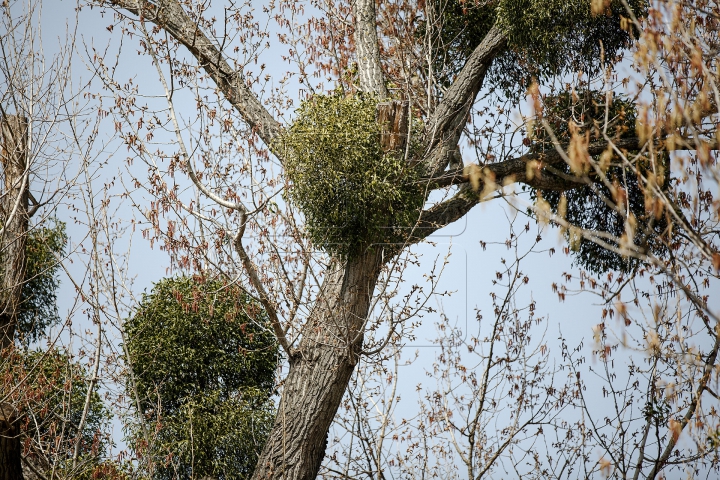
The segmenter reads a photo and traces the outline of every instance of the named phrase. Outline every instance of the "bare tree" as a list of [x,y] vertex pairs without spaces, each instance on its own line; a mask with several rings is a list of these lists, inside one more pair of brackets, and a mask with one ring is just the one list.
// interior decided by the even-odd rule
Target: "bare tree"
[[[399,382],[399,370],[418,359],[400,360],[401,345],[394,344],[390,363],[381,357],[361,361],[337,419],[329,458],[321,472],[322,478],[430,478],[437,475],[446,478],[488,478],[498,471],[510,472],[517,477],[548,475],[543,430],[555,428],[567,415],[574,384],[564,378],[559,366],[552,361],[552,349],[546,336],[546,319],[537,316],[537,303],[533,300],[523,307],[518,306],[521,290],[529,288],[530,278],[520,266],[534,256],[549,253],[538,249],[538,231],[531,231],[529,223],[516,231],[517,217],[510,224],[507,240],[496,245],[483,244],[502,252],[504,269],[492,273],[495,289],[488,293],[492,301],[492,311],[488,322],[481,311],[476,312],[476,321],[468,325],[455,325],[442,313],[436,324],[437,337],[431,344],[436,347],[433,363],[426,368],[424,376],[430,379],[430,385],[415,377],[413,386],[419,397],[416,409]],[[424,318],[436,317],[431,313],[425,313]],[[531,237],[527,246],[519,246]]]

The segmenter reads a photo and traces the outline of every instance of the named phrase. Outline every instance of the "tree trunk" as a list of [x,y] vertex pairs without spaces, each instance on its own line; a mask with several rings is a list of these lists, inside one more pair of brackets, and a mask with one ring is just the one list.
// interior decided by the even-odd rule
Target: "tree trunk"
[[378,95],[380,99],[388,98],[388,92],[386,88],[380,60],[376,22],[376,15],[375,0],[355,0],[352,2],[355,28],[354,35],[355,45],[358,64],[358,70],[361,90]]
[[4,181],[4,190],[0,204],[0,219],[2,231],[0,235],[0,271],[2,275],[0,282],[0,351],[13,344],[16,324],[25,272],[25,245],[28,226],[28,195],[27,148],[28,123],[26,118],[21,116],[8,116],[1,121],[2,143],[2,150],[0,158],[3,167]]
[[23,478],[21,463],[21,457],[22,447],[19,436],[20,430],[19,420],[14,410],[7,403],[0,406],[0,480],[18,480]]
[[284,384],[282,397],[274,425],[254,472],[253,479],[284,479],[289,480],[312,479],[316,477],[325,453],[328,431],[345,392],[362,347],[364,326],[373,292],[379,275],[382,247],[376,247],[348,263],[333,262],[326,276],[300,343],[297,354],[290,361],[290,369]]
[[[0,219],[2,231],[0,235],[0,321],[0,352],[4,352],[3,357],[7,359],[7,349],[13,346],[18,313],[20,307],[22,287],[25,275],[25,245],[28,226],[28,190],[27,153],[28,123],[26,118],[21,116],[7,116],[0,123],[0,128],[2,135],[2,148],[0,159],[2,163],[4,178],[4,190],[0,204]],[[0,480],[21,480],[23,476],[21,466],[21,458],[22,448],[20,440],[19,417],[14,407],[9,404],[0,404]]]

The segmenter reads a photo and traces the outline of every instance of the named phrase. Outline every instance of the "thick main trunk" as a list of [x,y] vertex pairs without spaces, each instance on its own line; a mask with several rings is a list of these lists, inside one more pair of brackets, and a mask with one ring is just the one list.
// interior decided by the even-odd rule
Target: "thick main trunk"
[[380,268],[380,247],[342,265],[336,263],[327,274],[298,349],[298,355],[290,361],[290,369],[284,384],[282,397],[274,425],[253,476],[255,480],[272,478],[291,480],[312,479],[316,477],[326,449],[328,431],[345,392],[362,347],[364,326]]
[[[27,145],[28,127],[27,118],[20,116],[8,116],[0,122],[2,149],[0,156],[4,177],[4,189],[0,203],[0,266],[0,352],[13,346],[18,313],[20,307],[22,287],[25,275],[25,245],[28,226],[28,200]],[[19,417],[11,404],[0,404],[0,480],[22,480],[21,457],[22,450],[19,433]]]

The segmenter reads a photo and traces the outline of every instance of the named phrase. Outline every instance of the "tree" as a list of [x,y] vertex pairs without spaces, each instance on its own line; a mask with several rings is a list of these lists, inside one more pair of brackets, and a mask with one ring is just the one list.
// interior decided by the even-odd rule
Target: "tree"
[[[664,2],[578,2],[501,0],[468,6],[462,2],[317,2],[322,18],[312,18],[300,29],[301,5],[291,2],[265,8],[278,22],[302,87],[315,93],[303,102],[295,120],[278,121],[291,101],[252,65],[269,41],[268,34],[246,9],[232,5],[223,9],[172,0],[156,1],[108,0],[124,33],[140,36],[140,49],[155,66],[167,103],[159,108],[139,98],[135,84],[123,85],[99,56],[95,62],[113,99],[116,124],[133,156],[149,165],[147,191],[156,198],[146,216],[151,225],[146,233],[152,241],[161,240],[181,269],[241,264],[246,282],[266,310],[275,335],[290,362],[276,419],[254,473],[254,478],[315,478],[324,457],[328,432],[359,359],[394,343],[413,309],[386,316],[386,335],[378,335],[371,318],[393,297],[387,285],[403,276],[396,271],[409,247],[466,215],[475,206],[518,184],[534,189],[537,201],[529,206],[536,219],[563,227],[580,261],[589,259],[586,240],[620,256],[594,264],[597,270],[616,268],[665,276],[708,321],[717,317],[676,268],[674,250],[686,248],[705,278],[717,278],[717,249],[710,228],[701,234],[697,217],[686,218],[681,209],[695,208],[683,188],[666,186],[667,160],[661,153],[682,149],[696,150],[704,178],[716,178],[713,95],[715,5],[693,23],[689,20],[699,7],[674,1],[680,20],[669,32],[646,29],[664,15]],[[636,52],[643,58],[665,47],[661,40],[686,31],[697,30],[706,43],[661,58],[683,88],[669,80],[659,104],[637,110],[636,133],[614,128],[616,112],[628,122],[634,114],[613,104],[613,69],[634,38],[642,37]],[[335,136],[336,146],[323,144],[320,114],[336,118],[348,96],[360,112],[375,104],[379,121],[374,129],[359,121]],[[673,419],[662,452],[650,463],[641,448],[637,473],[652,462],[649,477],[666,467],[680,431],[694,418],[698,402],[695,394],[682,421]],[[609,208],[612,222],[600,229],[575,214],[584,196],[569,193],[582,189],[595,195],[594,206]],[[507,117],[520,92],[528,91],[534,111],[515,127]],[[713,346],[705,355],[697,395],[704,392],[718,352]],[[564,100],[571,99],[571,109],[553,129],[554,117],[543,115]],[[185,172],[200,196],[184,194],[176,183],[175,171]],[[578,92],[587,91],[600,116],[584,116]],[[343,94],[322,95],[323,86],[312,83],[328,74]],[[344,154],[360,156],[369,170],[357,172],[341,161]],[[611,302],[624,284],[607,287],[593,280],[603,291],[603,300]],[[460,140],[467,139],[477,158],[465,160]],[[388,175],[382,167],[400,160],[404,171]],[[671,121],[652,119],[652,112],[677,111]],[[693,197],[706,206],[710,223],[717,222],[710,200]],[[656,70],[639,71],[651,91]],[[183,117],[182,95],[197,107]],[[166,129],[172,138],[162,148],[155,144]],[[381,188],[400,186],[387,198],[380,198]],[[564,88],[548,98],[547,91],[556,81]],[[426,206],[415,200],[411,186],[417,186]],[[254,233],[252,245],[244,243],[246,230]],[[339,206],[323,218],[322,206]],[[482,91],[495,105],[477,101]],[[348,227],[343,220],[370,219]]]
[[[320,478],[386,478],[393,476],[408,478],[479,478],[496,476],[548,478],[547,458],[556,452],[542,452],[537,440],[545,429],[553,429],[569,419],[566,400],[574,392],[572,381],[563,379],[562,366],[555,364],[547,330],[548,319],[538,315],[537,302],[531,298],[524,305],[522,291],[530,288],[532,275],[525,271],[529,258],[548,255],[538,248],[542,230],[519,225],[520,217],[510,223],[506,240],[495,245],[489,242],[482,246],[490,252],[495,248],[503,258],[503,269],[492,273],[493,280],[489,295],[492,301],[491,312],[477,310],[470,326],[455,322],[441,311],[436,323],[437,338],[432,340],[433,350],[424,349],[422,356],[429,357],[434,350],[433,362],[425,361],[425,375],[430,383],[422,385],[417,377],[411,380],[418,397],[416,409],[400,381],[400,368],[408,368],[407,363],[420,360],[400,356],[402,348],[396,345],[380,357],[360,363],[331,431],[328,459],[323,464]],[[433,315],[425,314],[423,319],[431,319]]]
[[[40,338],[48,327],[57,322],[58,318],[55,303],[57,290],[59,283],[57,276],[58,264],[55,256],[62,256],[67,240],[64,233],[64,224],[60,223],[53,227],[39,228],[29,228],[27,224],[22,226],[23,233],[22,242],[16,238],[16,243],[21,243],[23,251],[19,254],[12,249],[17,246],[11,243],[0,255],[4,268],[11,269],[17,267],[17,262],[22,262],[22,275],[17,292],[6,288],[7,310],[13,312],[5,317],[8,334],[13,336],[3,348],[2,367],[12,369],[15,364],[25,362],[24,358],[17,357],[13,351],[16,341],[26,347],[33,340]],[[21,475],[19,463],[21,459],[20,448],[20,440],[27,435],[20,423],[22,418],[8,412],[22,412],[24,403],[11,395],[4,401],[13,400],[3,404],[7,414],[3,413],[7,422],[7,430],[3,430],[2,440],[9,443],[5,464],[11,467],[8,471],[8,476]],[[14,278],[12,274],[5,274],[5,280]],[[12,378],[16,381],[22,376],[13,374]],[[6,391],[16,390],[9,385]],[[22,395],[24,390],[20,389],[18,393]],[[30,357],[39,360],[40,356]],[[5,198],[13,198],[8,194]]]
[[[2,260],[2,310],[0,314],[0,326],[1,332],[0,351],[4,351],[14,345],[14,339],[21,298],[21,291],[25,274],[25,244],[28,225],[27,162],[27,118],[20,116],[4,117],[2,125],[3,152],[2,159],[5,182],[5,194],[3,200]],[[0,464],[4,465],[0,472],[4,478],[21,478],[19,431],[18,419],[12,405],[2,403],[2,431],[0,431]]]
[[[80,475],[87,464],[85,455],[97,444],[88,441],[87,431],[93,441],[97,407],[97,367],[89,375],[66,350],[58,347],[57,338],[48,339],[48,330],[60,321],[56,303],[60,269],[67,242],[63,223],[55,220],[56,196],[61,197],[74,187],[72,176],[66,176],[63,165],[84,136],[81,132],[61,132],[58,126],[71,119],[76,127],[82,124],[71,89],[73,42],[71,33],[58,47],[49,47],[46,55],[38,25],[41,20],[41,2],[13,2],[0,5],[0,160],[3,180],[0,196],[0,367],[3,372],[0,406],[0,478],[32,478],[54,470],[55,474]],[[41,355],[33,350],[46,339],[49,346]],[[71,438],[64,436],[68,432],[74,433]]]
[[4,244],[2,248],[3,271],[3,301],[1,326],[2,330],[2,340],[0,346],[3,350],[13,344],[16,326],[20,308],[22,287],[24,282],[26,265],[25,250],[29,216],[28,177],[27,173],[28,167],[28,127],[27,118],[20,116],[9,116],[4,118],[2,129],[3,147],[2,163],[5,182],[5,191],[3,209],[3,234]]
[[[4,350],[1,363],[3,402],[11,412],[16,412],[13,437],[4,439],[13,441],[13,452],[5,466],[19,460],[24,467],[26,478],[42,478],[51,473],[58,478],[90,478],[102,471],[108,478],[120,475],[118,466],[105,460],[111,440],[106,433],[111,415],[94,386],[96,382],[88,371],[64,349],[52,345],[45,349],[32,349],[30,345],[48,337],[48,329],[58,324],[57,295],[60,284],[58,259],[64,256],[68,241],[65,231],[65,224],[54,219],[47,219],[44,226],[30,225],[26,234],[23,254],[25,269],[15,313],[15,340]],[[21,470],[7,470],[10,477],[23,474]]]
[[[708,189],[717,187],[718,118],[717,113],[717,27],[720,17],[717,3],[668,2],[654,4],[645,23],[631,19],[643,32],[634,55],[638,96],[636,131],[644,147],[637,151],[623,150],[618,135],[607,140],[609,128],[601,133],[618,157],[602,154],[599,159],[590,158],[588,178],[596,175],[605,185],[593,194],[612,208],[623,225],[621,231],[593,231],[581,222],[569,223],[570,215],[550,216],[568,229],[569,238],[586,239],[627,257],[634,266],[616,275],[608,274],[585,286],[581,276],[579,286],[598,294],[608,306],[595,330],[595,356],[601,361],[596,371],[603,384],[602,391],[616,407],[603,417],[590,408],[578,375],[579,404],[587,418],[576,427],[594,438],[585,448],[598,447],[604,454],[592,468],[614,478],[659,478],[674,468],[710,472],[718,469],[717,447],[714,441],[716,429],[716,402],[718,338],[717,313],[712,304],[720,267],[717,238],[718,211],[716,199]],[[624,346],[643,351],[645,359],[617,368],[613,356]],[[620,333],[606,328],[615,313],[619,324],[636,329]],[[565,350],[576,371],[582,355]],[[622,381],[617,378],[619,368],[630,370]],[[606,119],[612,102],[605,101]],[[570,153],[569,166],[579,160]],[[641,203],[642,210],[635,209],[633,203]],[[614,433],[600,425],[612,425]]]
[[47,219],[43,226],[35,226],[29,230],[25,246],[26,269],[20,295],[20,304],[18,310],[16,342],[26,347],[33,342],[37,341],[45,336],[48,328],[55,325],[60,321],[57,309],[57,293],[60,286],[59,273],[60,265],[57,259],[62,258],[66,251],[68,239],[66,232],[66,225],[56,219]]
[[153,478],[203,478],[207,476],[220,479],[249,478],[274,418],[274,405],[271,397],[275,390],[275,376],[279,358],[278,347],[262,308],[235,285],[225,283],[219,280],[179,277],[159,281],[149,294],[144,295],[133,317],[125,323],[130,366],[133,370],[134,388],[138,392],[142,417],[154,433],[146,440],[141,426],[136,426],[131,440],[140,457],[149,457],[149,471],[154,473]]

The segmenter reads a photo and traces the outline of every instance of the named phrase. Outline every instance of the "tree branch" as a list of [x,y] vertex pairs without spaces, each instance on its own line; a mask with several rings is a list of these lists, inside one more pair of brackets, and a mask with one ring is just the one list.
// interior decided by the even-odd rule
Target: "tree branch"
[[[535,188],[550,190],[567,190],[566,186],[571,186],[576,183],[569,179],[543,176],[541,170],[546,167],[562,167],[565,163],[563,157],[565,146],[561,146],[561,152],[556,148],[537,153],[533,153],[496,163],[486,165],[482,168],[494,175],[496,183],[500,184],[512,177],[514,181],[527,184]],[[426,183],[433,189],[472,182],[469,168],[465,167],[446,171],[435,177],[421,179],[421,183]],[[637,136],[615,140],[611,142],[601,141],[590,143],[587,148],[587,153],[592,156],[598,155],[605,151],[610,145],[615,151],[628,150],[640,150],[644,145]],[[676,139],[672,146],[663,140],[662,148],[667,151],[692,151],[698,148],[695,139]],[[710,150],[720,150],[720,143],[714,139],[709,139],[705,141]],[[528,176],[530,166],[534,172]],[[529,162],[540,162],[534,166]]]
[[246,224],[247,216],[243,214],[241,220],[241,226],[239,231],[234,238],[234,246],[239,255],[244,268],[248,274],[251,284],[258,294],[258,296],[269,317],[276,337],[280,345],[287,354],[289,359],[292,360],[294,353],[287,339],[277,314],[276,308],[272,303],[258,275],[255,267],[248,255],[242,244],[242,237],[244,233]]
[[481,87],[486,73],[496,55],[503,49],[506,43],[506,38],[499,28],[495,26],[487,34],[480,44],[473,52],[451,86],[445,93],[443,100],[438,106],[428,121],[424,133],[426,145],[426,152],[422,161],[431,177],[445,169],[458,143],[469,114],[470,110]]
[[464,184],[460,189],[453,197],[448,200],[435,205],[428,210],[422,211],[416,226],[407,242],[408,245],[417,243],[438,230],[458,220],[468,213],[473,207],[479,203],[479,197],[477,193],[473,192],[469,184]]
[[[576,181],[568,175],[562,177],[543,170],[549,167],[560,167],[565,164],[563,149],[558,148],[538,153],[533,153],[496,163],[488,164],[481,168],[474,164],[475,171],[468,166],[448,171],[436,177],[421,179],[432,189],[461,184],[461,189],[453,197],[422,212],[418,224],[409,243],[416,243],[442,228],[458,220],[482,200],[476,192],[481,192],[486,189],[488,181],[492,180],[493,188],[497,185],[507,185],[511,183],[522,183],[537,189],[561,191],[567,191],[587,185],[581,176]],[[611,146],[616,150],[639,150],[643,145],[639,138],[632,137],[611,141],[600,141],[589,144],[586,152],[590,155],[599,155]],[[693,140],[676,141],[673,145],[663,145],[664,149],[673,151],[684,150],[693,150],[697,148]],[[715,140],[706,140],[710,150],[720,149],[720,143]]]
[[670,438],[660,458],[656,461],[654,466],[647,478],[653,480],[657,476],[667,463],[680,435],[693,417],[697,409],[702,395],[705,390],[714,369],[720,347],[720,336],[716,334],[715,342],[713,347],[705,362],[703,370],[703,375],[700,380],[697,391],[689,405],[685,414],[679,423],[679,428],[673,432],[671,427]]
[[177,0],[158,0],[155,4],[145,0],[107,0],[112,5],[125,10],[164,29],[176,40],[187,48],[197,60],[200,65],[210,76],[227,99],[269,148],[277,155],[273,148],[273,142],[282,131],[282,127],[264,107],[254,92],[246,86],[244,76],[229,65],[218,45],[207,37],[183,9]]
[[[565,162],[560,152],[554,149],[533,153],[496,163],[488,164],[482,168],[493,174],[497,184],[501,184],[512,177],[514,181],[527,184],[535,188],[554,190],[566,190],[563,186],[576,183],[565,179],[560,179],[554,176],[550,177],[542,174],[541,169],[547,166],[556,167],[564,166]],[[428,182],[433,189],[472,182],[469,168],[465,167],[444,172],[435,178],[427,178],[420,181]],[[615,140],[613,144],[617,149],[636,150],[642,146],[638,137]],[[589,155],[599,155],[608,148],[609,143],[605,141],[599,141],[589,144],[587,150]],[[529,167],[534,166],[529,162],[540,162],[532,169],[533,173],[528,174]]]

